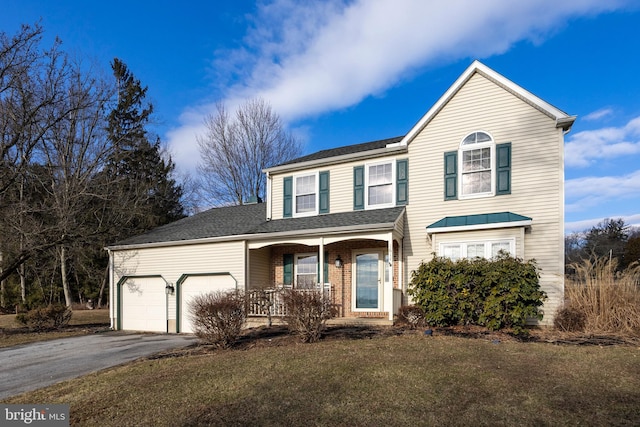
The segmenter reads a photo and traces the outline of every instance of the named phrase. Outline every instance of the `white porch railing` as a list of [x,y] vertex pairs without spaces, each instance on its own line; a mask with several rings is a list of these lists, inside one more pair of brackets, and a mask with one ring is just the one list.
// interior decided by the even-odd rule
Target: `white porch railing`
[[[282,287],[247,291],[248,301],[248,316],[265,316],[282,317],[286,315],[286,311],[282,295],[286,291],[292,291],[304,293],[319,292],[321,288],[319,284],[314,287],[310,288],[299,289],[287,287]],[[331,301],[331,284],[324,284],[324,297]]]

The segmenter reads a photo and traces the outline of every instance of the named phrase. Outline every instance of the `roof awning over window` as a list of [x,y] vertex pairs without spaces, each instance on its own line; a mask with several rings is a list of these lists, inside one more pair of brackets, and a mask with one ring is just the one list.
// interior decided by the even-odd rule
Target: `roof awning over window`
[[464,231],[501,228],[512,227],[529,227],[532,222],[532,218],[509,212],[501,212],[499,213],[494,213],[470,215],[454,216],[446,217],[426,227],[428,234],[447,232]]

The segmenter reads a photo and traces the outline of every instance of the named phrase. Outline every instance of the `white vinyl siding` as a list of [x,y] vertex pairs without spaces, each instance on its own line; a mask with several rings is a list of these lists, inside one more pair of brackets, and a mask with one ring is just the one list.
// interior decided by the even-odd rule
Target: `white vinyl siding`
[[[517,230],[517,254],[528,259],[535,258],[541,272],[540,284],[548,295],[544,308],[547,313],[553,313],[562,301],[563,275],[563,135],[561,129],[556,128],[554,120],[481,75],[476,73],[410,143],[408,154],[411,180],[404,241],[407,258],[404,272],[405,278],[434,252],[438,251],[438,242],[443,241],[445,234],[425,238],[426,226],[448,216],[469,215],[507,211],[533,218],[531,230]],[[511,142],[511,191],[509,195],[443,201],[443,153],[458,150],[462,139],[467,135],[478,130],[489,131],[496,144]],[[486,233],[460,233],[463,237],[453,236],[458,242],[492,237]]]
[[[331,213],[349,212],[353,210],[353,168],[356,166],[361,166],[377,164],[388,164],[393,165],[392,172],[392,181],[391,190],[395,197],[395,190],[396,172],[395,168],[396,160],[396,156],[384,157],[370,161],[364,161],[362,160],[333,165],[316,169],[311,169],[308,173],[298,172],[294,173],[286,172],[279,174],[272,174],[272,193],[271,214],[266,216],[272,219],[283,219],[283,177],[292,175],[295,177],[299,175],[316,174],[320,171],[329,171],[331,179],[331,190],[329,194],[329,203],[331,207]],[[395,205],[392,203],[381,207],[389,207]]]
[[[236,280],[239,286],[245,286],[245,242],[239,242],[229,242],[139,249],[135,250],[113,252],[114,264],[114,284],[117,284],[121,277],[126,276],[139,277],[143,276],[160,275],[167,282],[174,285],[183,274],[228,273]],[[167,314],[169,320],[176,320],[176,293],[168,296]]]

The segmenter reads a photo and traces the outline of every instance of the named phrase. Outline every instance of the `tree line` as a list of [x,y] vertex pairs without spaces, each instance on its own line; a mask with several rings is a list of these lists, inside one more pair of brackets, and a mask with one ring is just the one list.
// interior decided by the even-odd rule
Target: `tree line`
[[182,200],[183,188],[174,179],[174,164],[163,148],[160,139],[148,130],[153,115],[153,105],[145,100],[147,90],[119,58],[113,59],[109,78],[63,52],[58,38],[51,46],[43,47],[43,27],[37,25],[25,25],[13,36],[0,31],[0,306],[7,308],[20,304],[28,307],[59,302],[67,305],[92,299],[100,304],[106,299],[107,271],[107,255],[104,246],[185,216]]
[[568,274],[572,273],[574,265],[580,264],[585,260],[595,260],[606,258],[616,261],[617,270],[624,270],[630,266],[640,262],[640,228],[627,225],[622,218],[615,219],[606,218],[594,226],[581,232],[575,232],[565,236],[565,269]]
[[85,303],[89,298],[101,306],[108,296],[108,257],[104,247],[208,207],[262,201],[266,196],[266,180],[263,169],[300,157],[302,146],[267,102],[259,98],[245,101],[231,114],[222,103],[204,121],[206,132],[196,137],[201,156],[196,177],[183,176],[178,183],[173,162],[159,138],[151,132],[154,108],[146,99],[147,90],[122,60],[114,57],[109,74],[87,67],[64,52],[58,39],[50,46],[43,46],[43,27],[24,24],[14,36],[0,31],[0,310],[60,303],[70,306],[75,302]]

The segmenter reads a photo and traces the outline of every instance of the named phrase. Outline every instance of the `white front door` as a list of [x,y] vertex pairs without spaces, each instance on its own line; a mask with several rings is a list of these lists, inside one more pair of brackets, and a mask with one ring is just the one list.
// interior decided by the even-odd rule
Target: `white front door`
[[355,264],[355,269],[353,275],[353,290],[352,307],[354,311],[380,311],[382,308],[382,292],[384,277],[384,271],[383,267],[384,253],[382,250],[365,250],[363,251],[355,251],[353,257]]

